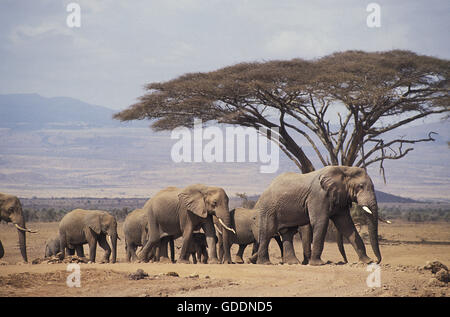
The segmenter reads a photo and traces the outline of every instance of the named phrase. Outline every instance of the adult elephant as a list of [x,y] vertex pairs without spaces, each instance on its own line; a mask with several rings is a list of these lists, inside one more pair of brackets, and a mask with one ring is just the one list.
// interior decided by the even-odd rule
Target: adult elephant
[[89,261],[95,263],[97,242],[105,251],[103,262],[109,263],[111,255],[111,248],[108,243],[106,238],[107,234],[110,238],[112,246],[112,263],[116,263],[117,247],[117,239],[119,238],[117,232],[117,222],[115,218],[106,211],[96,210],[91,210],[75,209],[64,216],[59,225],[59,232],[61,256],[64,260],[66,248],[74,248],[78,251],[86,242],[89,246]]
[[[235,230],[235,232],[229,234],[230,245],[234,244],[238,244],[239,248],[235,258],[235,263],[244,264],[243,255],[245,249],[249,244],[253,244],[252,255],[256,255],[258,248],[258,221],[259,219],[258,210],[239,207],[230,211],[231,221],[231,228]],[[217,232],[219,251],[219,259],[221,259],[223,254],[223,230],[219,227],[221,223],[214,221],[217,228]],[[280,248],[281,256],[283,256],[282,241],[277,233],[274,237]],[[256,256],[250,258],[249,261],[253,263],[256,262]]]
[[268,246],[271,237],[279,231],[282,235],[284,250],[288,263],[299,263],[293,248],[292,239],[299,226],[311,224],[312,232],[312,251],[309,265],[320,265],[324,263],[321,259],[329,219],[331,219],[339,231],[353,246],[361,262],[368,263],[373,262],[367,255],[363,241],[359,235],[351,218],[349,209],[352,202],[356,202],[366,211],[365,215],[368,219],[369,236],[373,251],[377,259],[377,263],[381,262],[381,255],[378,240],[378,208],[373,183],[369,176],[364,169],[356,167],[338,166],[328,166],[308,174],[290,173],[285,173],[274,179],[267,189],[263,193],[254,207],[260,211],[259,245],[257,264],[270,264]]
[[[150,251],[159,245],[160,239],[165,236],[171,236],[175,239],[182,236],[183,240],[178,263],[189,263],[188,247],[192,239],[193,232],[202,228],[206,236],[208,251],[208,263],[218,263],[216,248],[216,234],[212,217],[214,214],[226,226],[230,227],[230,216],[228,204],[229,199],[224,190],[219,187],[211,187],[200,184],[195,184],[183,188],[169,187],[162,190],[146,202],[143,209],[146,211],[148,219],[149,235],[149,239],[141,251],[140,258],[145,259]],[[230,250],[228,232],[224,233],[224,254],[225,262],[231,263]]]
[[[24,262],[28,262],[27,256],[26,245],[26,232],[35,233],[37,232],[26,228],[25,219],[20,201],[16,196],[0,193],[0,220],[8,222],[12,222],[15,226],[17,230],[19,239],[19,246],[22,257]],[[0,258],[2,258],[4,254],[4,249],[0,240]]]
[[[126,258],[128,262],[136,261],[137,257],[136,252],[137,248],[145,245],[148,239],[148,220],[147,215],[144,209],[136,209],[127,215],[123,224],[123,228],[125,239]],[[159,258],[168,259],[168,251],[167,244],[170,243],[171,249],[171,253],[172,263],[174,260],[174,243],[172,237],[165,237],[161,239],[159,247],[149,254],[149,258],[144,259],[145,262],[153,259],[159,262]]]

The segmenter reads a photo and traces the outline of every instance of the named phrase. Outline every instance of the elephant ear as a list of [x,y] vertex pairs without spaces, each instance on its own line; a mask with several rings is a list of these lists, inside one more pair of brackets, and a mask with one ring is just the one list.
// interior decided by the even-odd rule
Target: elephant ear
[[327,192],[327,196],[330,202],[330,209],[334,209],[336,207],[344,206],[348,204],[348,193],[345,184],[345,174],[339,167],[333,167],[328,169],[321,175],[319,177],[320,186]]
[[185,188],[182,192],[178,194],[179,200],[185,205],[188,210],[197,215],[203,218],[207,218],[207,214],[206,205],[204,199],[204,195],[202,191],[198,188],[193,186],[188,186],[190,187]]
[[85,216],[86,225],[96,233],[96,234],[100,234],[101,232],[101,220],[98,214],[93,213]]

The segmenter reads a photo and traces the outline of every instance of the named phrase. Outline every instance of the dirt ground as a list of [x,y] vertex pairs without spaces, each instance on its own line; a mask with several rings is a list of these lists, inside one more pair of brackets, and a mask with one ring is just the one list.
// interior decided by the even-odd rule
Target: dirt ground
[[[450,296],[448,283],[438,282],[430,271],[423,268],[427,261],[437,260],[448,266],[450,265],[450,223],[436,223],[420,224],[395,222],[390,225],[380,224],[379,232],[382,236],[381,249],[383,260],[379,268],[380,286],[368,286],[367,280],[371,272],[367,270],[367,265],[357,263],[357,257],[351,245],[345,244],[349,263],[344,265],[340,264],[341,258],[335,243],[326,243],[322,258],[332,263],[318,267],[299,265],[282,265],[278,247],[274,241],[270,244],[270,254],[273,265],[235,264],[231,265],[205,264],[125,263],[124,238],[118,244],[118,264],[80,264],[81,287],[67,287],[66,280],[72,272],[67,271],[67,264],[20,264],[21,259],[16,230],[11,224],[0,223],[0,237],[5,249],[5,255],[0,266],[0,296],[60,296],[91,297],[125,296],[142,297],[148,296],[207,297],[268,297],[329,296]],[[40,232],[26,237],[29,262],[44,256],[45,241],[57,232],[58,223],[29,223],[27,226]],[[138,280],[130,279],[129,275],[140,268],[149,276]],[[295,246],[298,258],[302,260],[302,249],[300,241],[296,241]],[[101,259],[104,250],[97,247],[97,259]],[[366,244],[368,255],[374,258],[370,245]],[[247,259],[252,247],[248,246],[243,259]],[[232,254],[236,254],[237,246],[232,246]],[[119,235],[123,237],[121,222],[119,228]],[[178,248],[181,241],[177,240]],[[86,255],[88,250],[85,245]]]

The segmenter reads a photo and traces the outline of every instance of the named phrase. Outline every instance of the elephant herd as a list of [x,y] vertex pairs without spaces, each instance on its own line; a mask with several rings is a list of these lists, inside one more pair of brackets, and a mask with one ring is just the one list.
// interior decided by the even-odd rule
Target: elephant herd
[[[229,198],[223,188],[196,184],[182,188],[170,187],[163,189],[146,202],[143,207],[128,214],[123,225],[127,261],[165,261],[174,262],[174,239],[183,238],[177,263],[190,263],[190,256],[195,264],[198,260],[203,263],[232,263],[230,249],[233,244],[239,244],[239,250],[235,258],[235,263],[243,263],[243,253],[246,245],[254,244],[250,262],[260,264],[270,264],[268,246],[272,238],[276,239],[280,249],[283,263],[294,264],[300,263],[295,254],[292,237],[300,231],[304,257],[303,264],[318,265],[324,264],[321,257],[329,221],[333,221],[338,233],[338,245],[345,262],[346,258],[343,246],[343,236],[353,246],[361,262],[369,264],[372,260],[367,256],[365,246],[350,216],[350,208],[353,202],[361,206],[367,220],[371,247],[379,264],[381,257],[378,240],[378,208],[373,183],[365,170],[357,167],[329,166],[307,174],[285,173],[276,177],[262,194],[253,209],[239,208],[229,210]],[[106,211],[75,209],[64,216],[59,225],[59,235],[46,243],[46,256],[58,254],[62,258],[68,253],[84,257],[83,244],[89,244],[89,261],[95,262],[97,243],[105,251],[102,262],[117,262],[117,220]],[[25,238],[26,229],[20,201],[14,196],[0,194],[0,219],[14,223],[19,233],[19,244],[23,260],[27,261]],[[0,241],[0,259],[4,252]],[[140,251],[136,254],[137,247],[142,247]],[[107,241],[107,235],[110,239],[111,247]]]

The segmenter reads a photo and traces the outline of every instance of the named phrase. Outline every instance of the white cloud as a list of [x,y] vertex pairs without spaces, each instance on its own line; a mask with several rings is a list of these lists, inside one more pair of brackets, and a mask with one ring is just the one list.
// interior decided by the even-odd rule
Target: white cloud
[[301,33],[294,31],[282,31],[272,37],[266,42],[265,48],[267,52],[276,58],[296,58],[294,57],[311,58],[321,56],[330,52],[336,43],[324,34],[316,34],[306,31]]
[[20,42],[35,38],[40,38],[49,36],[62,35],[69,36],[74,35],[70,28],[62,24],[58,24],[53,22],[45,22],[38,25],[33,26],[29,25],[20,25],[12,29],[9,38],[13,43],[20,43]]

